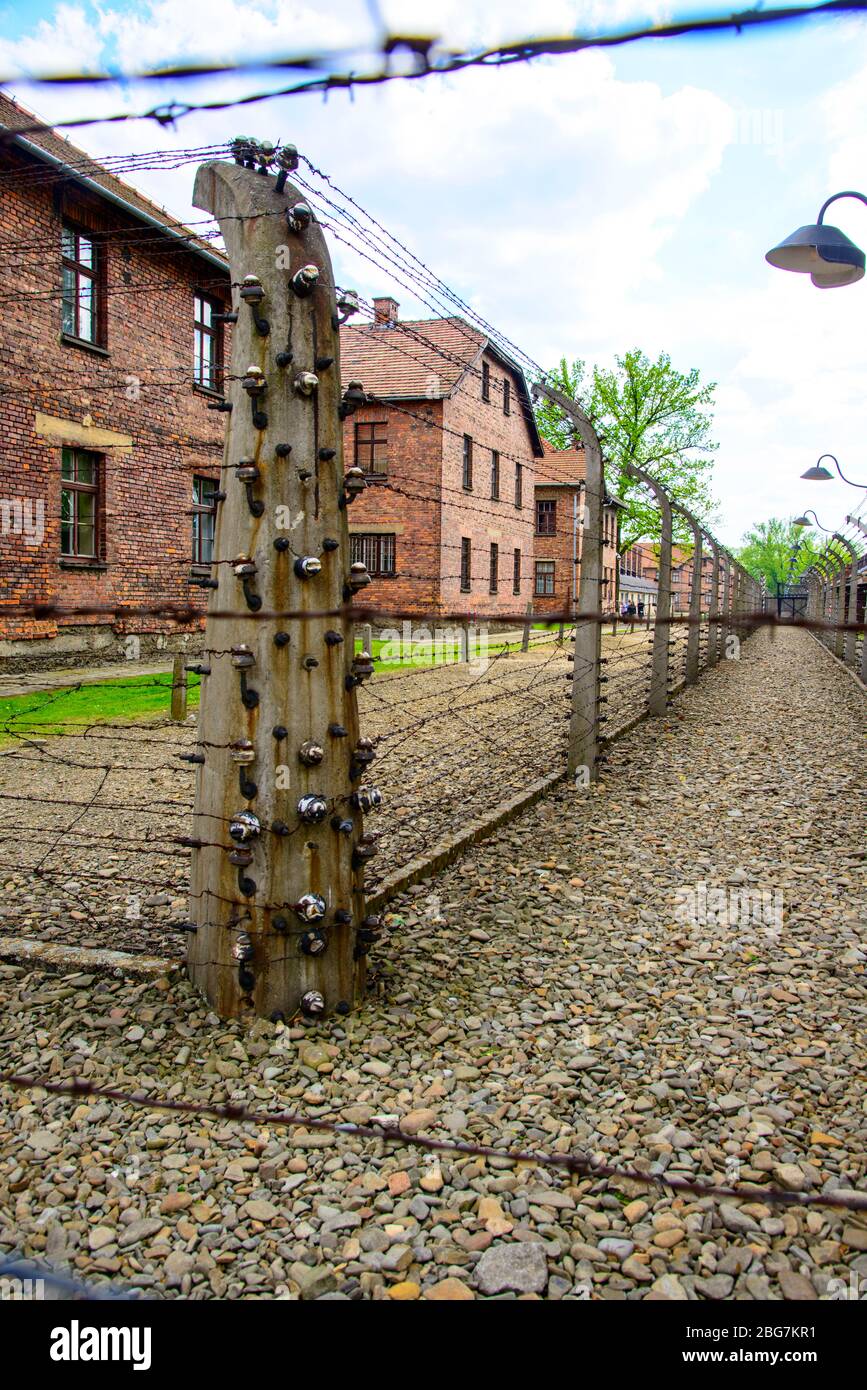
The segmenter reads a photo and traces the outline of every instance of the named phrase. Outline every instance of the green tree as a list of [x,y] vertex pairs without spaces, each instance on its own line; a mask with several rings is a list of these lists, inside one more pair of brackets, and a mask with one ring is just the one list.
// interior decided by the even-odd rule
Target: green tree
[[[683,503],[705,526],[712,522],[715,508],[710,486],[714,452],[718,446],[711,436],[715,383],[703,383],[695,367],[685,374],[676,370],[665,352],[653,362],[638,347],[615,359],[614,369],[594,367],[588,381],[584,362],[563,358],[548,378],[554,386],[572,398],[581,400],[602,442],[608,488],[628,505],[621,518],[620,549],[624,551],[639,540],[659,537],[660,512],[646,490],[628,476],[626,465],[635,464],[659,481],[673,500]],[[573,442],[568,423],[558,407],[542,398],[536,408],[540,431],[556,448],[567,447]],[[685,522],[674,513],[674,539],[689,545],[691,533]]]
[[798,546],[797,556],[791,570],[793,583],[797,580],[825,548],[824,544],[815,532],[794,525],[793,520],[773,517],[766,521],[754,524],[744,535],[736,556],[747,571],[756,579],[765,581],[769,594],[775,594],[777,583],[788,583],[790,571],[790,553]]

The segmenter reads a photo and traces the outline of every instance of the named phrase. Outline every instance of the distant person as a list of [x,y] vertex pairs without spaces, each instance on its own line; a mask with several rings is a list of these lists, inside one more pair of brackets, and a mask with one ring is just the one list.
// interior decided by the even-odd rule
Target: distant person
[[628,603],[625,598],[621,603],[620,608],[620,614],[621,618],[626,619],[628,615]]
[[639,600],[637,606],[637,615],[639,620],[643,619],[645,610],[645,605],[643,601]]
[[634,620],[637,612],[636,606],[634,601],[630,600],[628,606],[627,615],[630,620]]

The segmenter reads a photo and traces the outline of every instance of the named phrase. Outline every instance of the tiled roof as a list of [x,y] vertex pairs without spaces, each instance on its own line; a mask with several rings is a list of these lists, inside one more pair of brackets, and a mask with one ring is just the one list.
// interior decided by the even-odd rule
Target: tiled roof
[[344,385],[352,380],[358,381],[370,395],[393,400],[435,400],[450,397],[467,372],[473,369],[485,350],[508,370],[515,380],[518,405],[531,438],[533,454],[541,458],[542,446],[523,372],[482,334],[459,316],[419,320],[401,320],[396,324],[345,325],[341,327],[341,377]]
[[542,487],[547,483],[575,484],[586,479],[586,459],[584,450],[575,448],[557,449],[547,440],[542,438],[544,457],[538,466],[537,477],[537,484]]
[[358,380],[369,394],[392,398],[419,399],[439,399],[450,395],[459,380],[480,354],[487,340],[460,317],[412,321],[400,321],[399,325],[344,325],[341,329],[341,374],[343,381]]
[[174,235],[183,237],[189,244],[192,252],[202,252],[224,263],[228,272],[228,261],[220,250],[197,236],[183,225],[166,210],[153,202],[125,181],[110,173],[94,159],[65,139],[49,127],[34,131],[30,127],[40,121],[39,117],[14,101],[4,93],[0,93],[0,125],[8,131],[24,129],[22,139],[54,160],[72,166],[73,172],[128,205],[132,212],[141,214],[145,220],[158,222]]

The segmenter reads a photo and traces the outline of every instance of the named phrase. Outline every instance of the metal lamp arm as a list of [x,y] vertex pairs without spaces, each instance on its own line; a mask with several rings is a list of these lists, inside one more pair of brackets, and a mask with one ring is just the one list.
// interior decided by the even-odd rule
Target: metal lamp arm
[[828,198],[822,206],[818,215],[817,224],[822,226],[825,212],[832,203],[840,199],[847,198],[853,198],[867,205],[867,196],[857,191],[850,190],[837,193]]

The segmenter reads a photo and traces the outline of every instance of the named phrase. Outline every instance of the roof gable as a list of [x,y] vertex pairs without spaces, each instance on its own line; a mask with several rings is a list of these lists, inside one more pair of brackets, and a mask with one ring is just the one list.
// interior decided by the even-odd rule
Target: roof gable
[[229,271],[228,260],[220,250],[198,236],[164,209],[122,179],[111,173],[85,152],[72,144],[47,125],[37,130],[30,128],[41,119],[0,91],[0,126],[13,135],[19,128],[25,132],[12,143],[35,158],[44,157],[48,163],[68,171],[67,177],[103,194],[112,202],[121,204],[132,215],[164,228],[167,234],[186,243],[192,253],[201,255]]

